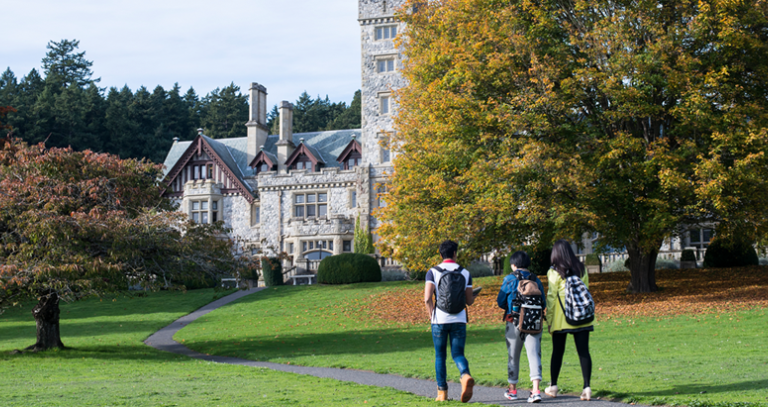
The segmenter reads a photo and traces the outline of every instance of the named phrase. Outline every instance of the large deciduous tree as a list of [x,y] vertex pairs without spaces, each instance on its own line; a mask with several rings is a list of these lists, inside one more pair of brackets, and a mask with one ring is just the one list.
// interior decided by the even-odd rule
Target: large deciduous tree
[[59,331],[59,301],[122,291],[139,286],[150,289],[179,286],[185,282],[200,282],[222,274],[236,274],[249,264],[245,260],[234,255],[232,242],[224,238],[223,224],[203,225],[191,223],[184,214],[175,211],[171,202],[161,197],[156,181],[162,172],[162,167],[143,160],[122,160],[113,155],[57,148],[46,149],[43,144],[29,145],[16,139],[5,139],[0,154],[0,310],[24,300],[39,300],[32,312],[37,324],[37,341],[29,350],[41,350],[63,347]]
[[547,241],[562,235],[578,241],[583,232],[599,232],[601,244],[628,250],[632,292],[655,291],[655,258],[664,239],[677,234],[681,225],[717,221],[719,235],[764,236],[768,226],[768,17],[768,3],[757,1],[692,0],[650,1],[564,0],[447,0],[434,2],[413,1],[419,11],[400,15],[410,27],[402,39],[407,56],[404,73],[410,84],[398,93],[400,106],[393,143],[398,153],[388,204],[379,214],[384,223],[379,232],[387,249],[411,267],[423,267],[435,256],[435,245],[443,238],[457,238],[472,255],[529,240]]

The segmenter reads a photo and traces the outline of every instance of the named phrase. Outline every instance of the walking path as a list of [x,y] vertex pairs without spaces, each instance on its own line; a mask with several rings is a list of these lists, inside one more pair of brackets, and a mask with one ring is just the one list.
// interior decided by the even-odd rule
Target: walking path
[[[145,340],[145,344],[157,349],[212,362],[267,368],[280,371],[309,375],[381,387],[388,387],[431,398],[436,397],[436,385],[433,381],[409,378],[393,375],[348,369],[309,367],[260,362],[231,357],[206,355],[192,350],[173,340],[174,334],[203,315],[245,296],[259,291],[264,288],[255,288],[250,290],[240,291],[217,300],[179,319],[155,333]],[[471,402],[506,406],[526,404],[528,392],[520,389],[519,394],[520,400],[514,401],[506,400],[503,396],[504,389],[495,387],[475,386]],[[560,407],[618,407],[627,405],[601,400],[593,400],[589,402],[583,402],[577,397],[563,395],[553,399],[545,395],[542,390],[543,403],[556,405]],[[449,383],[449,397],[457,401],[460,396],[460,384]]]

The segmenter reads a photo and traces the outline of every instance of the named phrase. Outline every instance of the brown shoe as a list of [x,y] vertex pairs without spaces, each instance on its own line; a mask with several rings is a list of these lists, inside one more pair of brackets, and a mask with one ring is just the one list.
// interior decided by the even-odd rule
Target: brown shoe
[[447,390],[442,390],[438,389],[436,401],[448,401]]
[[472,398],[473,394],[473,389],[475,382],[473,378],[468,374],[466,374],[461,377],[462,392],[461,393],[461,402],[466,403]]

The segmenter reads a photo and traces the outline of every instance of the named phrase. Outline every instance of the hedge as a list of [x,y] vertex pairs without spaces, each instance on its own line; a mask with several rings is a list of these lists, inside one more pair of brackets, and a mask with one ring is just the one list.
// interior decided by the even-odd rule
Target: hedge
[[594,253],[592,254],[588,254],[586,257],[585,262],[585,266],[596,266],[594,265],[600,266],[601,264],[600,258],[598,254]]
[[318,268],[317,277],[318,282],[324,284],[346,284],[362,282],[378,282],[382,281],[382,276],[381,269],[376,259],[368,255],[355,253],[344,253],[339,255],[329,256],[322,260]]
[[282,271],[282,264],[278,258],[268,258],[264,257],[266,258],[262,258],[262,270],[264,281],[266,286],[272,286],[283,285],[284,283]]
[[709,245],[704,257],[704,267],[720,268],[727,267],[739,267],[751,265],[759,265],[759,260],[756,252],[750,242],[744,241],[727,242],[722,239],[715,239]]
[[691,249],[684,249],[682,252],[680,261],[689,261],[694,262],[696,261],[696,257],[694,251]]

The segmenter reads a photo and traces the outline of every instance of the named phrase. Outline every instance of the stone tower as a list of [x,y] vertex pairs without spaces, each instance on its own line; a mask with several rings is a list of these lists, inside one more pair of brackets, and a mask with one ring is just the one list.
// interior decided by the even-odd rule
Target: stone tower
[[406,85],[400,72],[402,65],[402,55],[394,45],[393,38],[404,29],[404,24],[395,20],[394,13],[406,2],[402,0],[359,0],[359,21],[361,26],[362,70],[362,144],[365,163],[375,166],[387,165],[389,161],[387,151],[383,151],[378,142],[385,133],[392,131],[393,117],[396,111],[396,107],[391,91]]
[[[395,19],[394,15],[404,4],[406,0],[359,0],[359,22],[361,26],[362,78],[361,92],[362,96],[362,136],[360,141],[363,149],[363,169],[369,172],[366,186],[359,192],[361,213],[372,213],[372,210],[383,203],[377,196],[377,185],[387,184],[388,175],[392,169],[391,163],[392,155],[387,148],[381,146],[379,141],[393,131],[393,119],[397,109],[393,92],[406,84],[401,72],[402,64],[402,54],[394,44],[394,38],[405,28],[405,24]],[[363,224],[371,229],[378,228],[377,220],[371,216],[363,218]]]

